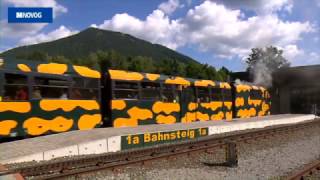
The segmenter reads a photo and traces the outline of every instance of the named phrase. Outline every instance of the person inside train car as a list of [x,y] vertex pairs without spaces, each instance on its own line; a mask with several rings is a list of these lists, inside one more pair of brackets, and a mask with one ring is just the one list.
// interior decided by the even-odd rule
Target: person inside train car
[[41,99],[42,98],[41,91],[39,87],[35,87],[32,93],[32,98],[35,99]]
[[78,90],[80,89],[72,89],[71,96],[72,99],[82,99],[82,95],[80,91]]
[[64,89],[63,88],[61,96],[58,98],[61,99],[67,100],[68,99],[67,92],[66,91],[68,90]]
[[25,88],[23,87],[18,87],[17,92],[16,90],[15,100],[28,100],[28,94]]

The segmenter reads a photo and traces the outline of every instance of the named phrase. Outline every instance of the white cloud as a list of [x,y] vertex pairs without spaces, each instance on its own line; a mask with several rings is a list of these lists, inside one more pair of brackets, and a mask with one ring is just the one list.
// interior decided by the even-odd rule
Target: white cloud
[[[1,20],[0,23],[0,37],[8,39],[13,38],[20,38],[26,36],[32,35],[37,33],[41,30],[46,26],[49,24],[45,23],[8,23],[7,20]],[[60,14],[65,13],[67,12],[67,8],[59,4],[54,0],[4,0],[3,2],[9,5],[12,5],[18,7],[51,7],[53,8],[54,16],[55,17]]]
[[292,62],[297,56],[299,56],[304,55],[304,51],[298,48],[297,45],[288,45],[283,48],[283,53],[284,51],[283,55],[287,60]]
[[244,56],[254,47],[262,47],[272,45],[283,47],[290,44],[293,44],[301,39],[301,34],[313,31],[313,29],[309,22],[295,22],[283,21],[276,15],[253,16],[245,20],[241,19],[241,10],[231,10],[222,5],[217,4],[206,0],[204,3],[188,11],[187,15],[182,22],[186,28],[185,35],[189,38],[189,43],[196,44],[199,46],[200,50],[212,52],[214,54],[227,57],[239,55]]
[[[243,14],[240,9],[235,10],[211,1],[204,1],[204,2],[188,11],[185,17],[177,19],[172,19],[159,9],[155,10],[143,20],[130,15],[126,13],[121,14],[117,14],[110,19],[105,21],[99,25],[93,25],[95,27],[127,33],[152,42],[161,44],[173,49],[187,45],[192,45],[192,47],[198,47],[200,51],[203,51],[211,53],[222,58],[231,58],[237,56],[242,58],[250,53],[251,48],[268,46],[273,45],[291,50],[290,57],[293,57],[295,48],[299,51],[295,43],[301,39],[302,34],[314,31],[314,29],[309,22],[303,22],[283,21],[275,14],[252,16],[246,19],[243,18]],[[286,1],[280,0],[283,3],[275,4],[272,0],[269,5],[265,5],[264,9],[275,9],[283,7]]]
[[118,31],[130,34],[135,36],[149,41],[153,43],[158,43],[166,46],[170,48],[174,49],[182,45],[183,40],[176,36],[178,32],[181,32],[182,26],[179,22],[179,20],[170,20],[168,16],[163,13],[162,11],[157,9],[152,12],[151,14],[147,16],[145,20],[141,20],[133,16],[126,14],[128,13],[118,14],[114,15],[111,20],[106,20],[100,25],[90,25],[96,27],[103,29]]
[[167,14],[171,14],[172,13],[180,6],[179,1],[180,0],[169,0],[166,2],[164,2],[159,5],[158,8],[160,10]]
[[293,0],[211,0],[212,2],[216,2],[220,4],[222,4],[229,8],[234,9],[238,9],[242,8],[243,9],[252,10],[259,14],[269,14],[277,11],[284,10],[290,12],[291,12],[293,5]]
[[0,37],[3,38],[19,38],[37,33],[40,30],[48,24],[44,23],[9,23],[5,20],[1,20],[0,23]]
[[67,12],[67,8],[57,3],[56,0],[5,0],[2,2],[9,4],[11,4],[17,7],[51,7],[53,8],[54,16],[58,15],[62,13],[66,13]]
[[78,32],[79,31],[74,31],[64,26],[60,26],[59,28],[50,32],[46,34],[47,33],[42,33],[32,36],[28,36],[20,40],[18,44],[21,45],[25,45],[36,44],[38,43],[51,41],[69,36],[74,34]]

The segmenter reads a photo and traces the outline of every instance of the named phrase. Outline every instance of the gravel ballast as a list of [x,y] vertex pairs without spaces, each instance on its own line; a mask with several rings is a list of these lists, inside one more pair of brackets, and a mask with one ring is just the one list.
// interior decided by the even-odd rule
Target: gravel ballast
[[189,156],[180,156],[166,160],[157,160],[156,162],[148,163],[144,166],[138,165],[134,165],[114,171],[106,170],[92,173],[88,173],[66,178],[65,179],[119,179],[191,179],[228,179],[233,180],[244,179],[248,180],[253,179],[281,179],[296,169],[317,159],[320,155],[320,125],[304,129],[288,134],[280,134],[264,139],[237,144],[238,152],[238,167],[232,168],[220,166],[208,166],[203,162],[223,162],[224,149],[217,149],[212,154],[202,153]]

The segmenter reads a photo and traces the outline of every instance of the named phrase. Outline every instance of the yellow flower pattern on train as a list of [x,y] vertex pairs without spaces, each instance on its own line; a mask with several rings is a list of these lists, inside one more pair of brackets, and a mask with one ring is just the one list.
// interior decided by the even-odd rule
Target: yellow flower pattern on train
[[123,100],[112,100],[111,103],[111,108],[114,110],[121,110],[125,109],[126,105],[126,102]]
[[215,82],[210,80],[196,80],[194,84],[196,85],[194,86],[201,86],[205,87],[210,86],[215,86]]
[[176,118],[174,116],[170,115],[166,116],[161,114],[157,116],[156,119],[157,123],[160,124],[172,124],[176,123]]
[[256,112],[257,113],[255,109],[256,108],[251,108],[249,109],[242,109],[238,110],[237,115],[238,117],[243,118],[248,118],[254,116],[256,116]]
[[238,93],[243,92],[250,91],[251,87],[248,85],[240,84],[236,86],[236,89]]
[[100,72],[89,68],[84,66],[73,66],[74,70],[80,75],[85,77],[94,78],[100,78],[101,76]]
[[18,123],[16,121],[12,120],[2,120],[0,123],[0,135],[9,135],[12,129],[16,127]]
[[225,101],[224,103],[224,107],[225,106],[229,109],[227,110],[231,110],[232,106],[232,102],[229,102]]
[[78,128],[81,130],[93,129],[94,128],[99,124],[101,123],[102,119],[101,114],[97,114],[91,115],[85,114],[81,116],[78,121]]
[[232,111],[228,112],[226,112],[226,116],[225,114],[226,117],[226,120],[232,120]]
[[48,63],[50,64],[42,64],[38,65],[37,70],[39,70],[37,71],[41,73],[56,74],[60,74],[60,75],[65,73],[66,72],[68,68],[66,64]]
[[189,123],[197,120],[196,117],[196,112],[189,112],[185,113],[184,117],[181,118],[181,122],[184,123]]
[[216,114],[211,115],[211,120],[220,120],[224,119],[224,113],[221,111]]
[[86,110],[99,110],[99,105],[97,101],[93,100],[41,100],[40,103],[41,110],[42,109],[46,111],[52,111],[56,110],[61,109],[66,112],[69,112],[73,110],[77,107],[79,107]]
[[195,110],[198,106],[198,103],[189,103],[188,106],[188,110],[191,111]]
[[18,69],[24,72],[31,72],[31,69],[28,65],[24,64],[17,64]]
[[242,97],[237,97],[235,101],[235,106],[237,107],[244,106],[244,98]]
[[154,74],[146,73],[146,76],[149,80],[154,81],[158,79],[159,79],[160,75],[161,74]]
[[128,80],[137,80],[139,81],[143,79],[144,78],[142,74],[137,72],[128,72],[120,70],[109,70],[109,74],[110,72],[111,79]]
[[213,101],[209,103],[201,103],[200,105],[205,108],[208,109],[212,109],[210,110],[214,111],[220,107],[222,107],[222,102],[220,101]]
[[198,111],[196,113],[196,118],[201,121],[208,121],[209,119],[209,115]]
[[29,102],[0,102],[0,112],[11,111],[18,113],[26,113],[31,111],[31,103]]
[[249,97],[248,98],[248,104],[250,105],[257,106],[261,105],[262,100],[261,99],[255,100],[254,100]]
[[51,120],[44,119],[36,117],[33,117],[26,120],[23,124],[23,128],[25,128],[26,129],[28,134],[31,135],[35,136],[36,135],[40,135],[45,133],[49,131],[59,132],[63,132],[67,131],[71,128],[73,124],[73,120],[71,119],[67,119],[61,116],[59,116]]
[[153,118],[153,113],[148,109],[143,109],[136,107],[132,107],[132,108],[128,110],[129,118],[116,118],[113,123],[113,126],[116,127],[133,127],[138,125],[138,120],[144,120]]
[[169,78],[165,80],[165,84],[175,84],[186,85],[190,85],[190,81],[187,80],[181,77],[175,77],[173,78]]
[[224,82],[220,82],[220,88],[231,89],[231,87],[229,83]]
[[176,103],[169,103],[158,101],[154,103],[152,107],[152,111],[156,113],[164,112],[166,114],[171,114],[173,112],[179,112],[180,110],[180,104]]

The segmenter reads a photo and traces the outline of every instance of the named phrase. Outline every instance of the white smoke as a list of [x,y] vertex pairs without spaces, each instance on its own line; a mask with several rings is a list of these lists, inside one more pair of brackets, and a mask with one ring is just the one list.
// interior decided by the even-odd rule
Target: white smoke
[[272,86],[272,72],[273,74],[274,70],[268,68],[266,64],[262,61],[258,61],[252,69],[251,72],[252,73],[254,78],[253,81],[254,84],[264,86],[268,88]]
[[238,79],[235,79],[234,83],[237,85],[251,85],[249,86],[256,85],[254,83],[242,80]]

